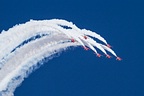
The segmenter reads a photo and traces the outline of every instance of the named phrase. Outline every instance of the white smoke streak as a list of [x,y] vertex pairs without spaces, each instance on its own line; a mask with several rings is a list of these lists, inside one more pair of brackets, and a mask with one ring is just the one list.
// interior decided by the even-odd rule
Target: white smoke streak
[[[84,29],[81,30],[72,23],[64,20],[53,19],[51,20],[47,20],[37,21],[31,20],[28,22],[24,24],[17,25],[7,31],[2,31],[0,35],[0,96],[13,96],[13,93],[17,86],[19,86],[24,79],[25,78],[34,70],[38,67],[38,64],[43,64],[44,57],[48,59],[53,58],[54,54],[61,52],[62,50],[66,50],[68,47],[73,46],[81,46],[85,47],[86,46],[93,50],[96,54],[98,54],[96,48],[100,49],[104,54],[107,54],[105,50],[109,51],[111,53],[115,56],[117,57],[113,50],[102,44],[98,43],[90,37],[92,37],[96,38],[107,44],[106,40],[98,34],[88,30]],[[72,42],[71,39],[73,39],[77,42]],[[63,27],[66,26],[70,28],[68,29]],[[84,36],[88,36],[85,39]],[[32,40],[30,39],[33,38]]]

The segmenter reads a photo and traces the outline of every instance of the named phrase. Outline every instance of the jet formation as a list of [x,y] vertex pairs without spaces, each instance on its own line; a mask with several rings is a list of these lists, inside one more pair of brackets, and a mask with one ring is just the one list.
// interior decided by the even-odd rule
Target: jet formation
[[[76,42],[78,41],[73,38],[72,37],[70,41],[74,43],[75,42]],[[108,55],[110,54],[104,54],[107,56],[105,57],[109,59],[113,56]],[[102,55],[100,53],[96,53],[96,56],[100,58]],[[121,58],[117,56],[116,59],[116,60],[121,61],[122,59]],[[84,36],[82,37],[86,40],[89,39],[88,36]],[[113,47],[109,44],[107,44],[105,45],[109,48],[111,48]],[[89,50],[89,48],[85,46],[83,46],[84,50]],[[85,43],[86,43],[86,42],[85,41]]]

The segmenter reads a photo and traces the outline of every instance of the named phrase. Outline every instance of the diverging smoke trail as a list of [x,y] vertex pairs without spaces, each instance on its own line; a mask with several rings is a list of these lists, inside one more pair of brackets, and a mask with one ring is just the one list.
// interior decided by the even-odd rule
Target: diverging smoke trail
[[[50,59],[54,57],[54,55],[66,49],[71,46],[83,46],[85,50],[86,49],[90,48],[91,49],[95,52],[97,56],[100,56],[96,49],[97,48],[103,52],[104,54],[108,55],[106,51],[108,51],[118,58],[114,51],[107,46],[108,45],[105,39],[96,33],[85,29],[80,29],[77,27],[72,23],[64,20],[53,19],[51,20],[44,20],[36,21],[32,20],[24,24],[17,25],[7,31],[2,31],[0,35],[0,96],[12,96],[14,91],[18,85],[20,85],[23,80],[34,70],[40,65],[43,64],[43,61],[45,58]],[[103,42],[103,44],[101,44],[92,39],[91,37],[97,38]]]

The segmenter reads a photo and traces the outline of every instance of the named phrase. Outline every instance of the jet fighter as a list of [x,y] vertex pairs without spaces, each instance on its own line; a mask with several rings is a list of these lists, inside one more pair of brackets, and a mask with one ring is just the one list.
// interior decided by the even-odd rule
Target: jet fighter
[[111,58],[111,56],[107,54],[106,55],[107,58]]
[[98,53],[97,52],[97,57],[101,57],[102,55]]
[[87,36],[84,36],[85,39],[87,39]]
[[76,40],[72,38],[71,41],[72,42],[74,43],[75,41]]
[[119,57],[117,57],[116,60],[120,61],[123,60]]
[[111,45],[107,44],[106,46],[110,48],[113,47]]
[[85,46],[83,46],[84,50],[88,50],[90,49]]

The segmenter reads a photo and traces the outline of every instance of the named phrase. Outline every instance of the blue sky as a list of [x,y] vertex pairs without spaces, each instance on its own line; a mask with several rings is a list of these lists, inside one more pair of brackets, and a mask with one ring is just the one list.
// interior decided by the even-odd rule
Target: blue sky
[[144,0],[22,0],[11,0],[9,1],[5,0],[1,0],[0,3],[0,30],[6,30],[15,25],[16,24],[23,23],[32,19],[40,20],[46,19],[50,19],[57,18],[66,20],[71,21],[81,28],[85,28],[96,32],[103,36],[113,47],[113,48],[118,55],[124,59],[120,62],[116,61],[115,58],[109,59],[104,58],[106,57],[98,58],[94,55],[92,51],[85,51],[80,47],[71,49],[63,53],[59,56],[50,61],[45,63],[42,67],[34,72],[23,82],[21,86],[17,88],[15,92],[15,96],[144,96],[144,75],[143,77],[144,71],[144,55],[143,36],[144,28],[143,30],[144,22],[144,6],[143,8]]

